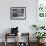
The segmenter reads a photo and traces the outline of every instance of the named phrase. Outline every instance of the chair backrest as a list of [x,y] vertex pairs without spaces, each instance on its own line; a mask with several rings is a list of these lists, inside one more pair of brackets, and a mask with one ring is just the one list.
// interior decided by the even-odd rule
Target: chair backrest
[[29,40],[29,33],[21,33],[21,35],[19,37],[19,41],[22,42],[28,42]]

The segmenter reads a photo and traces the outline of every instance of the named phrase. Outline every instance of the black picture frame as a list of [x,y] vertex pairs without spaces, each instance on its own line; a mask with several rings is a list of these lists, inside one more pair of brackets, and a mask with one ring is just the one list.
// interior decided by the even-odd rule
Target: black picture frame
[[26,7],[11,7],[10,10],[10,19],[13,20],[25,20],[26,18]]

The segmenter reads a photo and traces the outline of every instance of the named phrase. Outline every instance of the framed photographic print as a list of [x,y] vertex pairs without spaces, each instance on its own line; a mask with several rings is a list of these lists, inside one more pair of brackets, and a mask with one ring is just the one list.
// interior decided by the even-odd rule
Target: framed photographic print
[[37,3],[37,14],[39,18],[46,18],[46,0],[38,0]]
[[36,16],[36,24],[38,25],[42,25],[40,26],[44,25],[42,26],[46,25],[46,0],[37,0],[36,3],[37,3],[36,6],[36,11],[37,9]]
[[10,10],[10,19],[13,20],[22,20],[26,19],[26,7],[11,7]]

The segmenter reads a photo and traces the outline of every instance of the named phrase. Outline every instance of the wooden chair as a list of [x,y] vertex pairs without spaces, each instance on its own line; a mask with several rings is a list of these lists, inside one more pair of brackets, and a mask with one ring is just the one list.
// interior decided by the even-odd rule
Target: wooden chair
[[21,41],[20,45],[21,44],[20,46],[23,45],[24,46],[25,43],[25,46],[30,46],[29,37],[29,33],[21,33],[22,40],[25,39],[27,40],[23,42]]
[[17,36],[17,38],[15,38],[16,41],[17,39],[16,44],[15,46],[18,46],[18,34],[19,33],[15,34],[5,33],[5,42],[4,40],[5,46],[9,45],[8,44],[7,40],[8,36],[7,38],[8,35],[9,37],[12,36]]

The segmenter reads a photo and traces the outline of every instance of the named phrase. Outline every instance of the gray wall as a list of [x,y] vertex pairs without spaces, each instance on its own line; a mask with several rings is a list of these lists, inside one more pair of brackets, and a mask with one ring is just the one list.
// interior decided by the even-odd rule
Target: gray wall
[[[36,0],[7,0],[9,1],[5,0],[0,0],[0,32],[1,30],[0,34],[4,32],[4,30],[9,28],[18,26],[19,27],[19,31],[22,32],[31,32],[30,27],[32,24],[36,24]],[[10,7],[13,7],[11,6],[20,7],[26,7],[26,20],[10,20]]]
[[[8,30],[6,30],[12,27],[17,27],[15,26],[19,27],[19,32],[29,32],[31,37],[32,37],[32,32],[33,32],[31,28],[32,23],[33,24],[36,24],[36,0],[0,0],[0,34],[2,34],[6,32],[11,32]],[[10,20],[10,7],[14,7],[12,6],[17,7],[26,7],[26,20]]]

